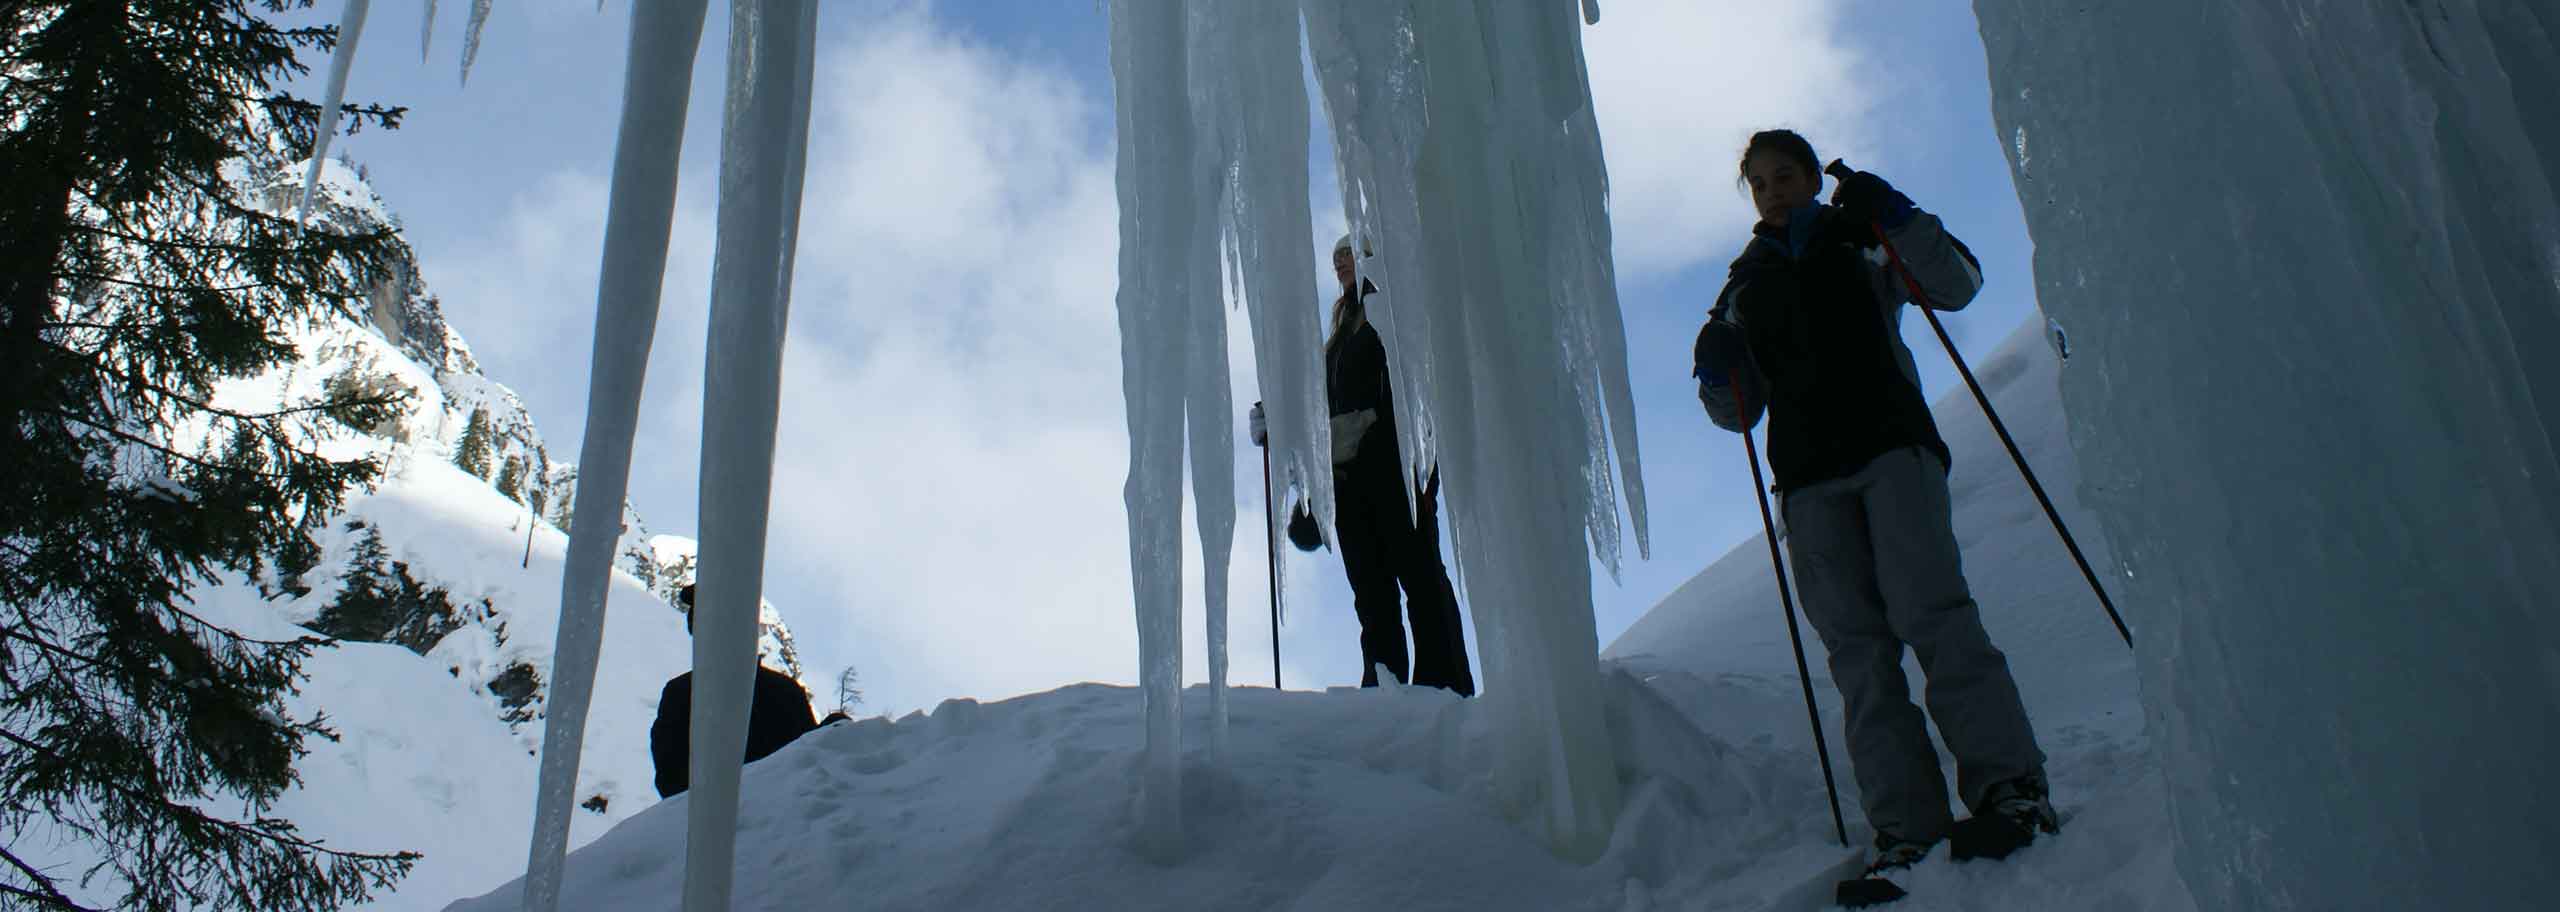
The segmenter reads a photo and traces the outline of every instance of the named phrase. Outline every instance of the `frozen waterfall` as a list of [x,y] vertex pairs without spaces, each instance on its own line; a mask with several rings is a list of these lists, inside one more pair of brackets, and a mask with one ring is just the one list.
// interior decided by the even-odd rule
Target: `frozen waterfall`
[[2549,824],[2560,812],[2550,770],[2560,739],[2560,475],[2552,433],[2560,423],[2560,178],[2560,13],[2547,1],[2332,2],[2313,9],[2192,0],[2096,5],[1977,0],[1998,127],[2034,241],[2038,300],[2072,342],[2062,389],[2084,489],[2128,578],[2118,582],[2134,615],[2144,696],[2170,787],[2180,869],[2203,909],[2526,908],[2545,904]]

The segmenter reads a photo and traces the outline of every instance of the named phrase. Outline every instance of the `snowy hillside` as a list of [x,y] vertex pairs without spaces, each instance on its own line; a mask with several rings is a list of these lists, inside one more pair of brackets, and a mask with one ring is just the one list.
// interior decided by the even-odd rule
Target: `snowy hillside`
[[[216,398],[226,408],[271,409],[349,390],[406,393],[403,415],[376,427],[339,427],[332,454],[380,456],[386,469],[376,491],[358,494],[315,536],[321,549],[307,561],[285,560],[264,578],[198,593],[206,607],[248,631],[287,635],[295,624],[345,641],[312,657],[296,709],[306,716],[325,713],[342,740],[315,740],[299,767],[303,783],[275,809],[309,835],[344,848],[421,851],[426,857],[396,893],[368,908],[433,909],[520,872],[524,864],[565,545],[577,467],[555,460],[519,398],[482,369],[409,263],[402,276],[377,291],[366,313],[297,328],[298,360],[264,375],[225,383]],[[580,844],[656,801],[646,735],[662,684],[692,664],[683,618],[665,599],[692,574],[696,544],[689,538],[656,534],[626,504],[600,673],[571,839]],[[332,160],[324,166],[314,221],[326,228],[398,224],[354,167]],[[760,647],[768,665],[801,674],[789,630],[767,604]],[[302,172],[296,167],[265,203],[286,206]]]
[[[1144,738],[1137,690],[1086,684],[991,704],[951,700],[929,713],[830,726],[746,771],[735,892],[737,908],[1450,909],[1817,909],[1856,854],[1834,843],[1761,541],[1755,535],[1666,601],[1612,646],[1602,669],[1607,734],[1627,800],[1604,856],[1582,867],[1558,860],[1527,830],[1494,812],[1490,705],[1429,689],[1234,692],[1232,766],[1221,771],[1196,747],[1185,770],[1185,856],[1169,867],[1142,859],[1133,803]],[[1993,634],[2009,649],[2049,752],[2068,831],[2002,865],[1924,864],[1912,878],[1914,909],[2191,909],[2169,861],[2161,784],[2144,743],[2129,659],[1962,390],[1938,406],[1957,455],[1958,524]],[[683,877],[683,798],[639,814],[572,856],[563,896],[579,908],[672,909]],[[2012,425],[2071,509],[2053,356],[2024,328],[1980,367]],[[515,909],[512,884],[456,908],[468,912]],[[1185,700],[1192,745],[1205,745],[1206,700]]]

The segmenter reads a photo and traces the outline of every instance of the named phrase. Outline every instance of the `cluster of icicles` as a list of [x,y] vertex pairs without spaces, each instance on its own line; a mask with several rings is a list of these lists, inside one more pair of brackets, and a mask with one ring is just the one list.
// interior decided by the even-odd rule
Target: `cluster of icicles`
[[[1295,490],[1330,525],[1333,501],[1321,364],[1323,329],[1307,162],[1310,103],[1301,74],[1311,58],[1327,107],[1345,217],[1366,255],[1360,268],[1382,289],[1368,309],[1390,352],[1404,465],[1438,467],[1458,573],[1477,622],[1498,802],[1566,857],[1593,858],[1607,846],[1619,798],[1600,705],[1589,588],[1591,556],[1617,570],[1621,498],[1642,550],[1646,525],[1624,339],[1610,252],[1606,178],[1578,30],[1599,11],[1564,0],[1448,4],[1421,0],[1112,0],[1110,9],[1121,215],[1119,309],[1131,463],[1126,490],[1147,738],[1138,849],[1171,861],[1181,853],[1181,457],[1190,452],[1207,603],[1213,762],[1225,755],[1225,567],[1233,540],[1234,399],[1226,381],[1226,307],[1246,308],[1269,425],[1275,499]],[[818,4],[813,0],[732,0],[705,402],[701,519],[694,685],[699,705],[745,705],[751,682],[784,337],[807,141]],[[577,514],[619,514],[665,266],[682,131],[708,0],[635,0],[604,247]],[[527,910],[557,909],[572,798],[600,644],[615,529],[582,523],[571,531],[525,894]],[[700,762],[692,766],[684,908],[698,912],[729,907],[740,766]],[[303,208],[333,129],[370,0],[347,2]],[[704,712],[693,717],[692,757],[740,756],[746,717]],[[462,59],[465,79],[494,0],[473,0]],[[422,56],[430,45],[436,3],[427,0]]]

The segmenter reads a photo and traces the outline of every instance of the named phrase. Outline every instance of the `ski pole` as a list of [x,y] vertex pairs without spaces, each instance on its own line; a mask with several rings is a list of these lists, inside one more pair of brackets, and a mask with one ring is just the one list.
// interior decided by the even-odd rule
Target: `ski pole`
[[[1903,280],[1913,301],[1927,320],[2047,516],[2125,643],[2129,648],[2133,645],[2129,629],[2007,429],[1939,319],[1929,298],[1879,222],[1870,220],[1869,227],[1887,255],[1890,264]],[[1837,179],[1845,179],[1856,173],[1841,160],[1835,159],[1824,171]]]
[[1821,766],[1837,835],[1843,848],[1849,846],[1827,747],[1827,741],[1820,723],[1790,589],[1779,547],[1755,444],[1750,429],[1744,429],[1743,436],[1753,477],[1753,487],[1764,523],[1764,536],[1770,550],[1774,572],[1782,602],[1782,612],[1786,620],[1807,708],[1813,736]]
[[1266,509],[1266,556],[1269,573],[1273,663],[1275,692],[1282,689],[1279,631],[1280,621],[1280,589],[1277,565],[1279,559],[1274,528],[1275,518],[1271,495],[1271,479],[1270,458],[1267,441],[1262,444],[1263,481]]

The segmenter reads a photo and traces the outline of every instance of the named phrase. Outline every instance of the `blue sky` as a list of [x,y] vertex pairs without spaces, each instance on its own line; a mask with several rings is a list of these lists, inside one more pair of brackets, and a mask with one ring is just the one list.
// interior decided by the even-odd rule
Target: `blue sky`
[[[944,697],[1000,698],[1081,680],[1134,681],[1136,664],[1120,486],[1126,469],[1114,310],[1116,230],[1106,21],[1098,3],[1022,0],[933,3],[830,0],[824,5],[810,172],[786,379],[767,593],[793,623],[814,678],[860,666],[877,711],[929,707]],[[1829,155],[1884,174],[1961,234],[1982,259],[1989,284],[1973,308],[1946,321],[1962,349],[1979,357],[2034,313],[2024,222],[1990,114],[1984,59],[1969,5],[1958,0],[1762,3],[1611,0],[1586,38],[1612,182],[1618,261],[1651,518],[1653,560],[1627,560],[1621,583],[1601,575],[1593,595],[1602,643],[1759,526],[1739,440],[1705,423],[1687,378],[1689,342],[1752,218],[1731,177],[1742,140],[1756,127],[1796,126]],[[420,62],[418,4],[377,4],[350,85],[350,99],[409,105],[405,127],[342,140],[403,219],[429,283],[490,374],[524,395],[558,455],[575,449],[583,419],[597,257],[619,100],[628,3],[499,0],[467,87],[456,78],[465,2],[441,3],[432,52]],[[702,361],[726,10],[715,2],[697,71],[676,235],[635,464],[632,500],[658,532],[693,531]],[[1356,628],[1337,558],[1291,554],[1284,669],[1291,688],[1357,682]],[[1237,546],[1230,573],[1236,681],[1268,685],[1271,671],[1255,450],[1239,443]],[[1906,327],[1933,396],[1961,387],[1923,322]],[[1320,128],[1315,195],[1319,234],[1343,223]],[[1234,319],[1238,412],[1255,397],[1241,312]],[[1197,595],[1185,627],[1192,677],[1204,677]],[[1310,276],[1309,307],[1327,292]]]

